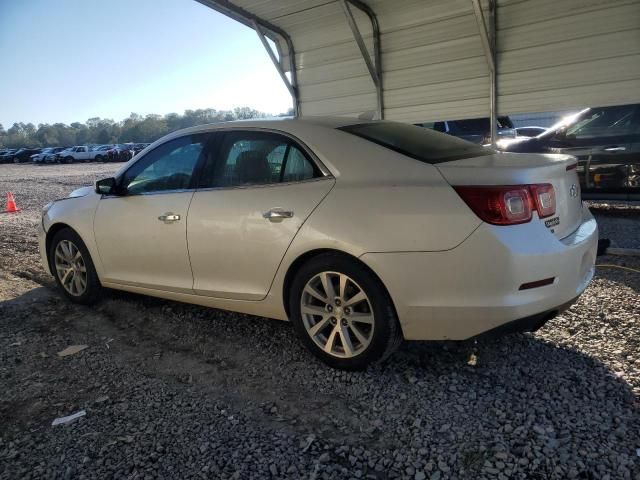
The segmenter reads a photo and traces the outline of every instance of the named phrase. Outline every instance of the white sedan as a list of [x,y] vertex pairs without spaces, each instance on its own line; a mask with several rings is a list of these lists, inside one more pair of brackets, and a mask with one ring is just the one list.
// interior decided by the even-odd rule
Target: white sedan
[[45,207],[38,236],[44,265],[53,274],[63,293],[74,302],[89,304],[100,298],[103,287],[123,290],[234,311],[291,321],[303,343],[324,362],[337,368],[357,369],[386,358],[404,340],[461,340],[487,333],[534,331],[577,299],[593,276],[598,234],[595,220],[581,202],[575,157],[502,153],[420,127],[388,121],[361,121],[343,118],[308,118],[241,122],[200,126],[172,133],[146,148],[116,173]]

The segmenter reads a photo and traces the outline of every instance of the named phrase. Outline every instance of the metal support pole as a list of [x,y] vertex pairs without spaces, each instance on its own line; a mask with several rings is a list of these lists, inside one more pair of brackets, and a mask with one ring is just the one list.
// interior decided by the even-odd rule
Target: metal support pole
[[495,144],[497,135],[496,131],[497,125],[497,93],[496,70],[496,58],[495,54],[496,46],[496,7],[495,0],[489,0],[489,28],[487,29],[483,12],[480,4],[480,0],[472,0],[472,3],[484,51],[488,66],[490,79],[490,89],[489,93],[490,103],[490,128],[491,144]]
[[297,102],[297,96],[296,89],[291,83],[285,74],[281,64],[276,57],[263,32],[261,27],[256,20],[253,20],[253,26],[264,47],[288,90],[292,97],[294,104]]
[[[384,110],[382,80],[380,44],[380,34],[377,19],[373,11],[364,4],[356,0],[341,0],[341,4],[348,23],[376,89],[377,101],[377,113],[378,119],[384,119]],[[352,12],[349,4],[350,4],[363,11],[371,20],[374,45],[374,59],[372,60]]]

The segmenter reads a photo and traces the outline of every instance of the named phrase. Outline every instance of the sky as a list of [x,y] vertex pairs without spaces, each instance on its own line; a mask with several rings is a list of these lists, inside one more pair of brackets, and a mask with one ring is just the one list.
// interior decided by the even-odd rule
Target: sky
[[85,121],[92,117],[109,118],[118,121],[128,117],[130,113],[149,114],[183,113],[185,109],[212,108],[219,110],[245,106],[274,114],[285,112],[292,106],[291,97],[254,31],[193,0],[0,0],[0,122],[7,129],[15,122],[47,123]]

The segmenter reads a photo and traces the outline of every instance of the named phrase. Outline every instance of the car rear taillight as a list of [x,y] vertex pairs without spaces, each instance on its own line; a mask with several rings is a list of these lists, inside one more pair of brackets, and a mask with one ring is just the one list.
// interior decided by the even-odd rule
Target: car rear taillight
[[535,209],[541,218],[555,214],[555,196],[553,186],[549,184],[536,184],[534,185],[495,186],[458,186],[453,188],[477,216],[485,222],[496,225],[512,225],[530,222],[532,213]]
[[529,186],[533,198],[535,203],[539,218],[543,218],[551,216],[555,214],[556,206],[555,192],[553,186],[550,184],[535,184]]

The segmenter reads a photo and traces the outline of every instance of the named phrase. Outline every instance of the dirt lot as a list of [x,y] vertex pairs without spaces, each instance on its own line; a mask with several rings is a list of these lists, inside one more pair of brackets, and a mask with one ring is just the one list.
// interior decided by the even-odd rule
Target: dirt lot
[[[115,170],[117,165],[0,165],[0,194],[11,190],[23,212],[0,219],[0,478],[248,478],[567,479],[640,479],[640,274],[603,267],[577,304],[535,334],[516,335],[494,341],[443,344],[407,343],[388,362],[362,373],[344,373],[324,367],[303,350],[286,323],[110,291],[96,308],[76,306],[63,299],[41,267],[34,233],[42,205]],[[619,247],[640,247],[640,209],[593,205],[603,233]],[[52,419],[85,409],[87,415],[71,425],[51,427]],[[598,262],[640,268],[640,260],[606,257]],[[90,346],[81,352],[61,359],[56,353],[75,343]]]

